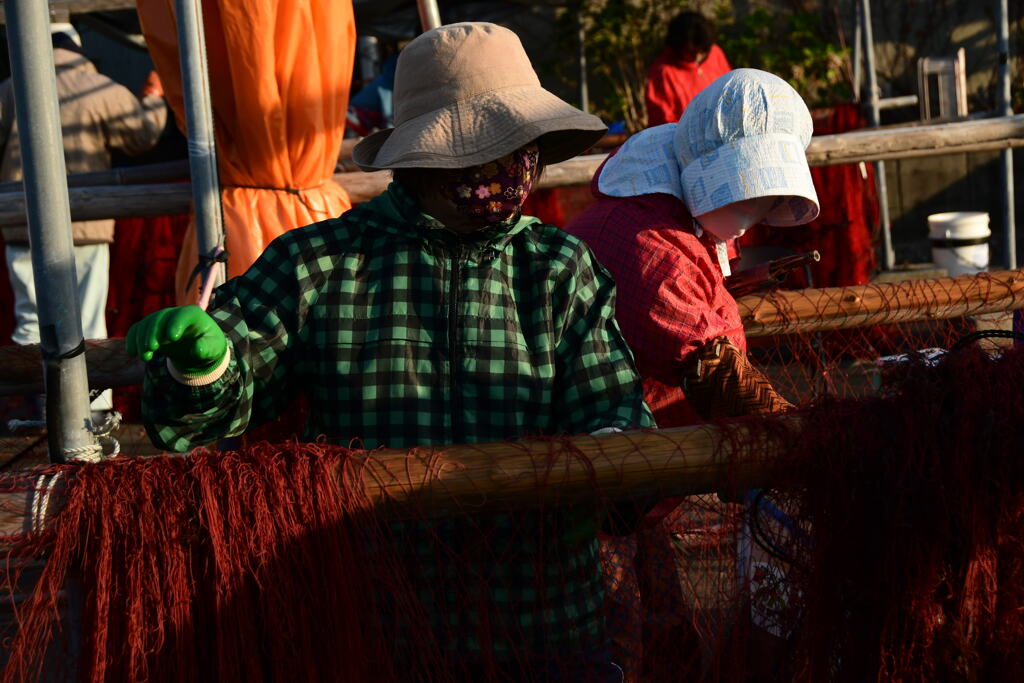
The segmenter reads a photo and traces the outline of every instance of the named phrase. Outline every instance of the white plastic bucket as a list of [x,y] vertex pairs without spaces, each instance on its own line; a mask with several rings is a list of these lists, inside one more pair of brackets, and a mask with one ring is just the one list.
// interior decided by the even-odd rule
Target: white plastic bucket
[[988,240],[991,235],[989,224],[989,214],[985,212],[965,212],[936,213],[928,216],[932,258],[936,265],[945,269],[950,276],[978,273],[987,270],[989,263],[989,249]]

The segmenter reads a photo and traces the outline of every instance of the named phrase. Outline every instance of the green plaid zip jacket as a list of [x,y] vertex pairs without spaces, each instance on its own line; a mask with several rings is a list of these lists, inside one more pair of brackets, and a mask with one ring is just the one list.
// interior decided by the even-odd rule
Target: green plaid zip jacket
[[[233,354],[225,374],[207,387],[188,387],[172,379],[161,356],[148,363],[142,410],[153,442],[178,452],[242,432],[276,416],[298,392],[307,392],[311,414],[306,437],[325,436],[342,444],[359,437],[367,448],[495,441],[533,434],[583,433],[606,427],[653,427],[631,355],[614,321],[614,283],[578,239],[528,216],[469,236],[457,236],[423,214],[400,185],[393,183],[385,193],[337,218],[288,232],[273,242],[247,273],[218,288],[210,312],[229,337]],[[391,525],[423,585],[416,589],[431,616],[434,634],[452,653],[480,651],[480,612],[453,623],[450,617],[486,596],[504,630],[491,626],[493,653],[499,657],[519,657],[524,647],[542,652],[587,652],[602,642],[599,612],[602,596],[593,510],[562,510]]]
[[614,283],[578,239],[529,217],[460,239],[424,215],[399,184],[392,183],[387,192],[337,218],[288,232],[273,242],[247,272],[218,288],[209,312],[221,325],[233,346],[229,370],[212,385],[190,388],[171,379],[162,356],[148,364],[142,409],[154,444],[177,452],[239,434],[277,416],[301,390],[308,394],[311,416],[305,435],[345,443],[359,437],[367,448],[495,441],[531,434],[583,433],[610,426],[624,428],[653,426],[630,353],[613,319]]

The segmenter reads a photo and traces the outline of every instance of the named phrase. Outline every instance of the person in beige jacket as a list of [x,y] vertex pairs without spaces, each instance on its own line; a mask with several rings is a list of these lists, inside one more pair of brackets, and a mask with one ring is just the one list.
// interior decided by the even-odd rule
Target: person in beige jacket
[[[166,123],[167,108],[157,83],[147,83],[151,92],[140,101],[127,89],[101,74],[82,52],[77,41],[77,34],[71,26],[53,24],[52,35],[66,168],[69,174],[105,170],[111,168],[111,152],[117,150],[130,156],[140,154],[152,148],[158,141]],[[80,305],[85,339],[105,338],[107,334],[105,314],[109,277],[109,246],[114,236],[114,219],[76,221],[72,224]],[[3,226],[8,271],[15,299],[16,327],[11,339],[18,344],[38,343],[39,329],[27,226]],[[0,181],[17,181],[23,178],[20,140],[15,116],[13,88],[9,79],[0,84]],[[94,411],[109,411],[113,404],[109,389],[91,403]]]

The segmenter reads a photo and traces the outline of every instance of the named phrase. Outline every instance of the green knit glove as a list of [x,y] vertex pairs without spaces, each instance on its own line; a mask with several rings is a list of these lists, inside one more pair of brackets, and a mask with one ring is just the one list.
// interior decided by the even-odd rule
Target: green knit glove
[[139,357],[144,361],[151,360],[155,351],[160,350],[168,357],[179,372],[185,375],[203,375],[213,371],[224,358],[227,351],[227,340],[219,325],[199,306],[191,305],[164,309],[152,313],[130,327],[126,340],[126,349],[129,354]]

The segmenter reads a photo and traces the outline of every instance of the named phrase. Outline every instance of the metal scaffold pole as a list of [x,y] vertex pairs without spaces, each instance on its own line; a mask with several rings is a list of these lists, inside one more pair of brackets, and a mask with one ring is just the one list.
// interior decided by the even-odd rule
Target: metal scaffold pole
[[212,266],[224,243],[224,233],[212,111],[206,55],[201,0],[174,0],[187,132],[192,194],[200,262],[210,264],[206,278],[214,278],[214,285],[224,282],[224,269]]
[[863,24],[862,5],[858,2],[855,8],[855,30],[853,46],[853,62],[852,66],[853,86],[852,90],[854,102],[861,102],[862,86],[863,50]]
[[[874,46],[870,5],[870,0],[860,0],[860,11],[857,19],[863,22],[864,52],[868,92],[868,114],[870,127],[877,127],[880,122],[879,96],[874,56]],[[879,206],[880,226],[883,244],[883,270],[893,270],[895,263],[895,256],[892,243],[887,187],[884,162],[880,161],[874,163]]]
[[576,18],[578,49],[578,60],[580,84],[579,85],[580,109],[587,113],[590,113],[589,100],[588,72],[586,53],[586,33],[583,19],[582,12],[577,12]]
[[47,3],[36,0],[8,0],[4,4],[15,106],[22,157],[26,213],[37,301],[46,392],[49,455],[51,462],[63,462],[67,459],[100,454],[91,428],[88,380],[78,292],[60,116]]
[[[1009,55],[1009,25],[1007,0],[997,0],[998,46],[999,116],[1013,116],[1011,97],[1011,85]],[[1003,201],[1003,212],[1005,236],[1006,264],[1009,269],[1017,269],[1016,246],[1015,198],[1013,149],[1004,149],[1001,155],[1004,192]]]
[[422,30],[427,31],[438,27],[442,25],[438,7],[436,0],[417,0],[418,11]]

